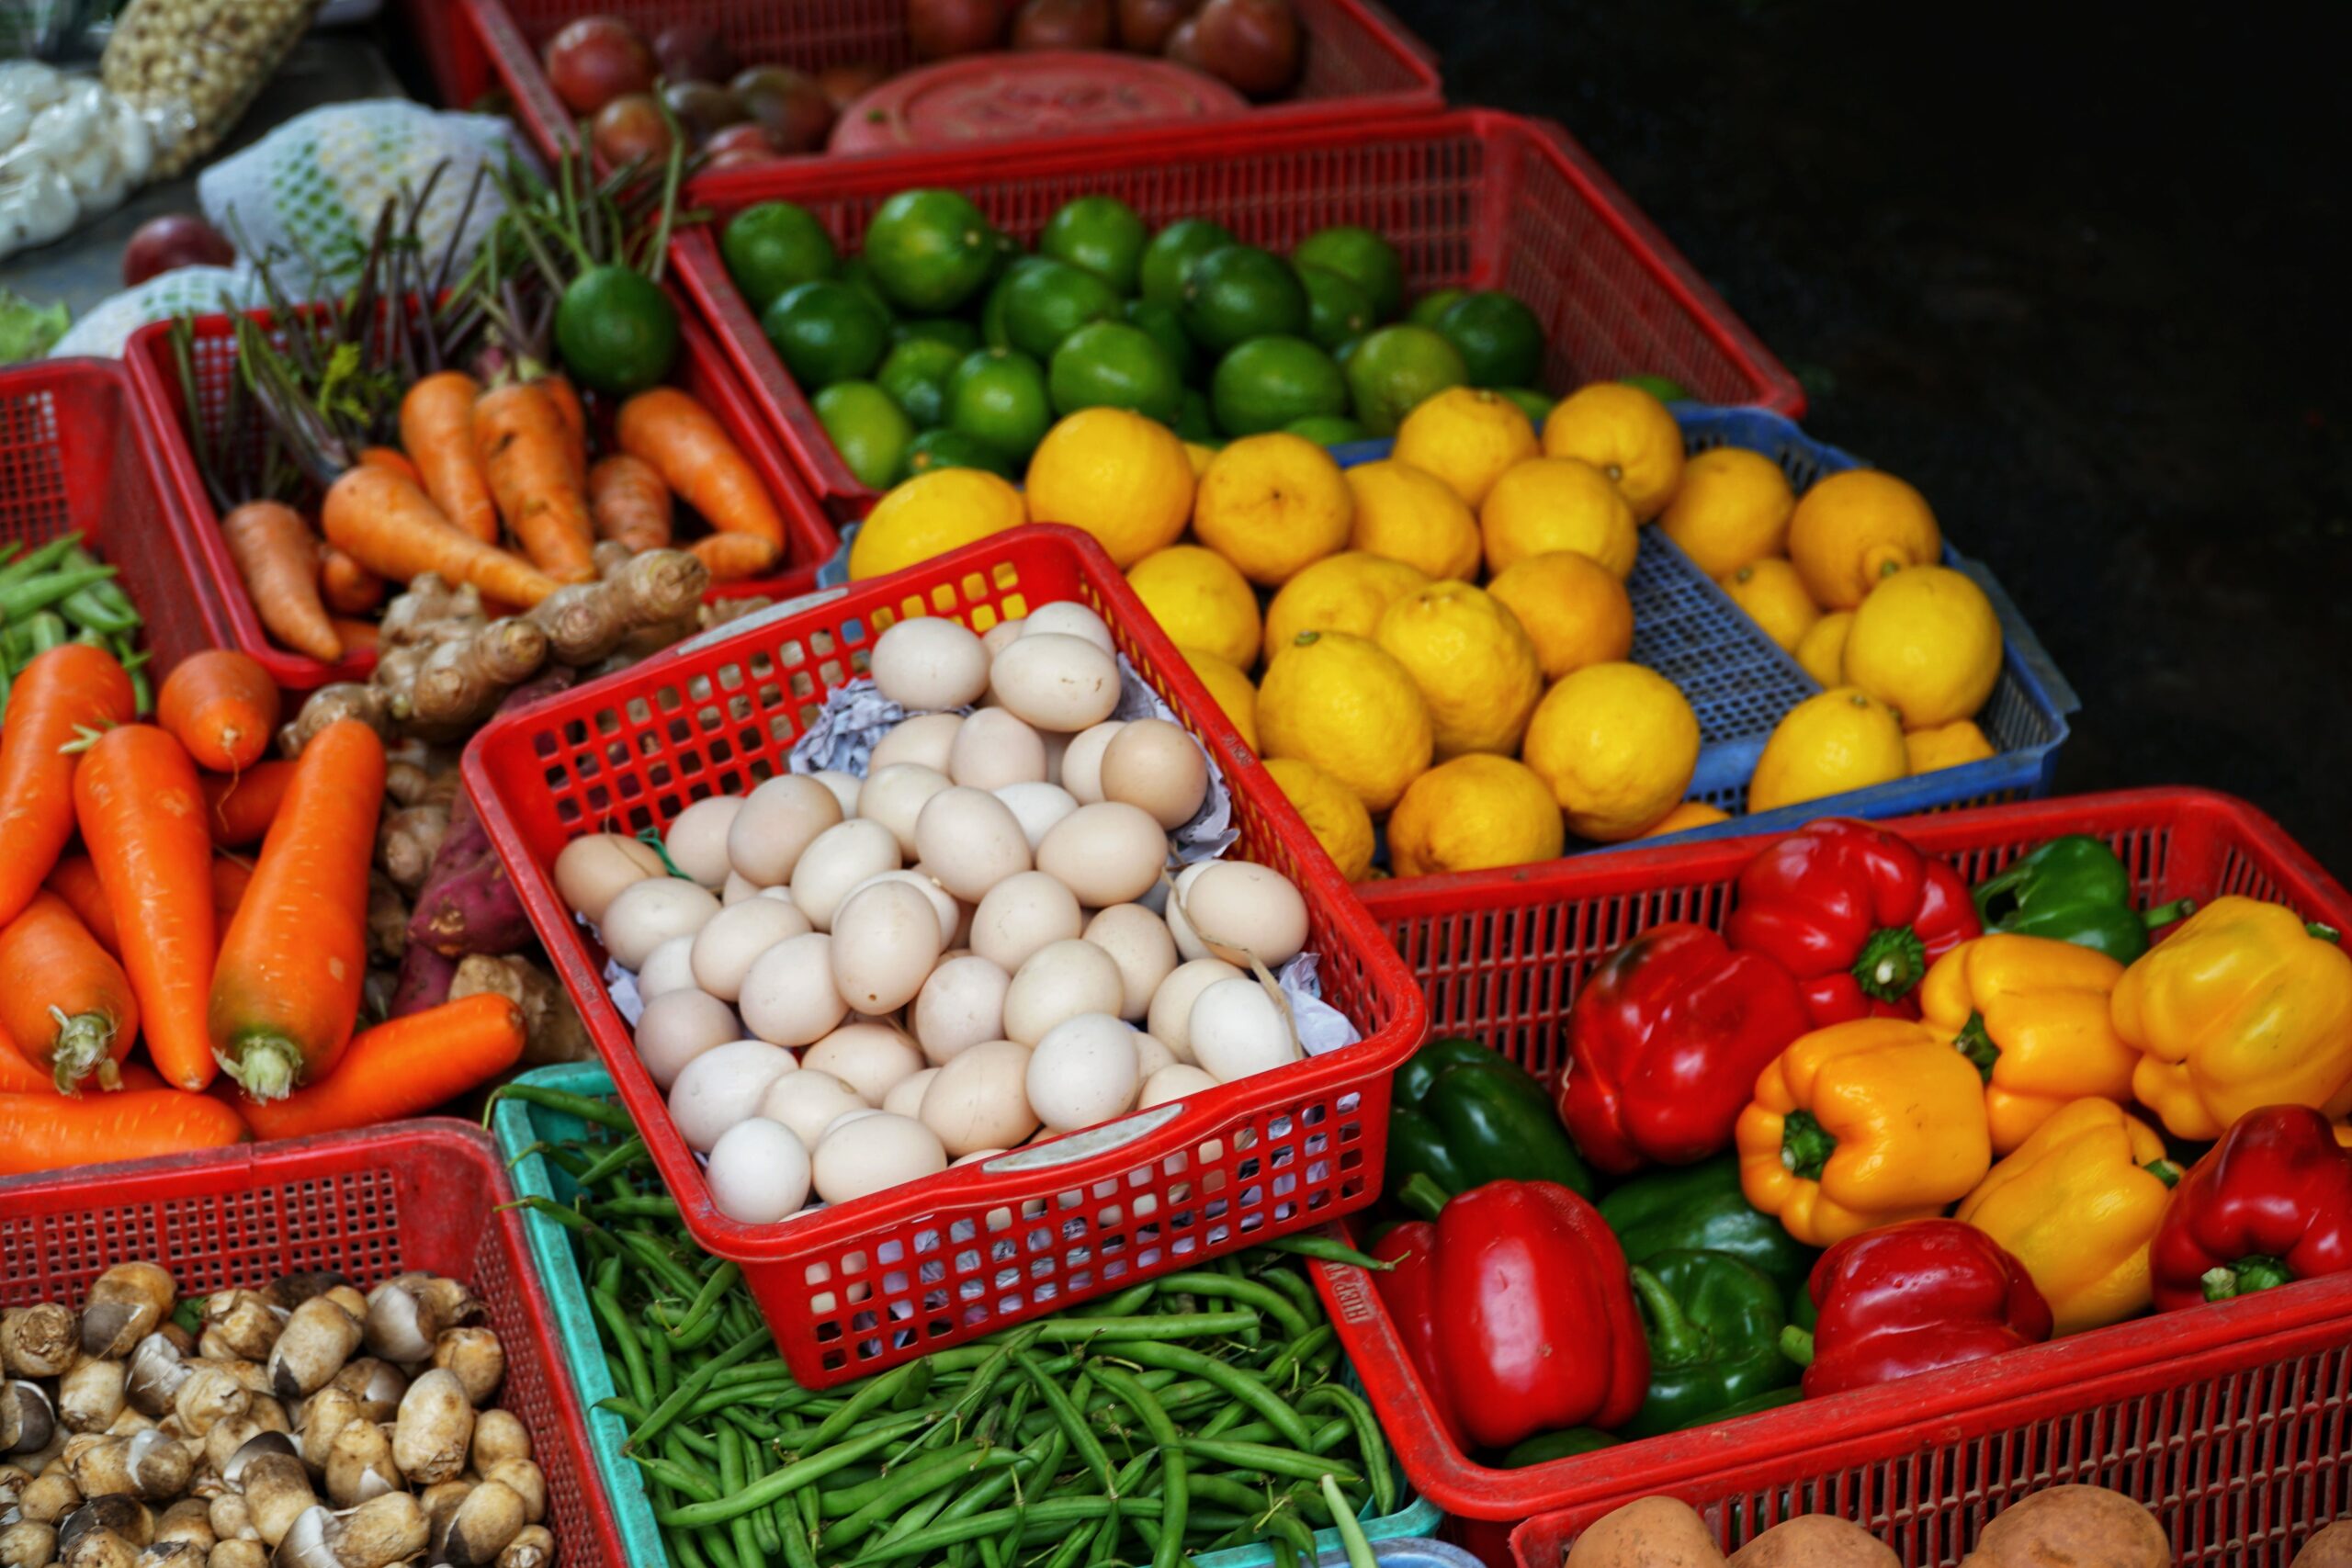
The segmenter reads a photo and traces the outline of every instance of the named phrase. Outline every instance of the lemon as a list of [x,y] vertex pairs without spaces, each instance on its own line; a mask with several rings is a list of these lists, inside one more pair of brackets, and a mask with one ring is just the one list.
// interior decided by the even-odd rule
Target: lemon
[[1194,479],[1182,443],[1163,423],[1127,410],[1095,406],[1076,412],[1053,425],[1032,456],[1025,480],[1029,511],[1035,521],[1070,524],[1096,537],[1122,570],[1182,536],[1193,505]]
[[1561,810],[1545,781],[1525,764],[1501,755],[1468,754],[1437,765],[1412,781],[1389,818],[1387,835],[1392,871],[1402,878],[1521,864],[1558,858],[1566,843]]
[[1792,653],[1822,614],[1807,593],[1803,581],[1790,561],[1778,558],[1769,558],[1749,564],[1718,580],[1718,586],[1779,646]]
[[888,491],[859,527],[851,547],[848,572],[854,581],[894,572],[1027,521],[1022,493],[999,476],[976,468],[940,468],[910,479]]
[[1544,679],[1554,681],[1588,665],[1626,660],[1633,645],[1634,620],[1631,600],[1622,581],[1589,557],[1571,551],[1554,551],[1521,558],[1491,580],[1487,592],[1511,610],[1533,643]]
[[1266,615],[1266,646],[1274,651],[1292,645],[1303,631],[1340,630],[1369,640],[1375,639],[1382,616],[1392,603],[1428,585],[1429,580],[1414,567],[1387,558],[1350,550],[1317,561],[1296,574],[1273,597]]
[[1480,508],[1481,529],[1488,571],[1498,574],[1530,556],[1567,549],[1588,556],[1623,581],[1631,572],[1640,546],[1634,510],[1617,488],[1595,467],[1572,457],[1544,457],[1524,461],[1498,477]]
[[1255,593],[1235,568],[1218,554],[1198,546],[1176,545],[1148,554],[1126,571],[1127,582],[1174,643],[1206,650],[1245,671],[1256,662],[1261,644],[1261,622]]
[[1348,881],[1362,881],[1370,873],[1375,836],[1371,818],[1363,802],[1335,777],[1310,763],[1295,758],[1279,757],[1266,760],[1264,767]]
[[1266,755],[1306,760],[1330,774],[1374,813],[1386,812],[1431,761],[1433,743],[1431,717],[1409,671],[1373,641],[1345,633],[1308,631],[1276,648],[1258,694],[1258,720]]
[[1644,838],[1662,837],[1729,820],[1729,814],[1702,801],[1686,801],[1677,807],[1640,836]]
[[1993,757],[1998,753],[1973,720],[1960,719],[1938,728],[1905,731],[1905,741],[1909,773],[1916,775]]
[[1681,431],[1663,402],[1645,389],[1615,380],[1589,384],[1561,400],[1545,419],[1541,444],[1547,456],[1580,458],[1599,469],[1623,492],[1638,520],[1646,523],[1661,514],[1677,491],[1685,464]]
[[1544,678],[1535,648],[1512,611],[1480,588],[1458,581],[1435,583],[1394,601],[1383,615],[1375,640],[1412,674],[1429,708],[1434,728],[1435,756],[1443,759],[1472,752],[1516,753],[1530,714],[1544,692]]
[[1672,682],[1643,666],[1612,661],[1577,671],[1555,684],[1539,703],[1527,729],[1522,758],[1548,784],[1572,831],[1588,840],[1611,843],[1641,835],[1681,802],[1694,773],[1701,743],[1700,726],[1687,699]]
[[1777,464],[1755,452],[1726,446],[1700,453],[1686,462],[1679,485],[1659,520],[1660,527],[1706,575],[1718,578],[1760,558],[1783,554],[1795,499],[1787,478]]
[[1844,683],[1843,663],[1845,645],[1855,616],[1852,611],[1838,611],[1822,615],[1803,633],[1792,652],[1807,673],[1825,689]]
[[1838,686],[1807,699],[1786,713],[1768,739],[1750,778],[1747,807],[1751,814],[1905,778],[1909,771],[1902,725],[1892,708],[1851,686]]
[[1352,525],[1353,499],[1341,471],[1324,447],[1297,436],[1277,431],[1234,441],[1218,453],[1200,479],[1193,524],[1199,540],[1232,561],[1250,581],[1277,587],[1307,565],[1345,547]]
[[1233,663],[1204,649],[1179,645],[1180,653],[1253,753],[1260,750],[1256,720],[1257,694],[1247,674]]
[[1216,455],[1216,449],[1197,442],[1186,441],[1183,445],[1185,454],[1196,480],[1206,472],[1207,467]]
[[1846,681],[1896,709],[1907,728],[1932,728],[1974,715],[1988,698],[2000,672],[2003,643],[1999,621],[1985,593],[1966,574],[1940,566],[1918,566],[1882,580],[1855,612],[1843,655]]
[[1827,609],[1854,609],[1885,575],[1911,567],[1936,563],[1941,557],[1940,529],[1922,495],[1905,481],[1877,470],[1854,469],[1821,479],[1799,499],[1791,520],[1787,551],[1815,603]]
[[1410,564],[1432,581],[1471,578],[1478,568],[1481,547],[1476,518],[1466,502],[1443,480],[1410,465],[1388,458],[1343,470],[1356,506],[1349,547]]
[[1513,466],[1538,455],[1540,449],[1532,425],[1517,405],[1497,391],[1456,386],[1424,400],[1406,417],[1398,428],[1392,455],[1395,460],[1420,468],[1445,482],[1469,506],[1478,507],[1499,477]]

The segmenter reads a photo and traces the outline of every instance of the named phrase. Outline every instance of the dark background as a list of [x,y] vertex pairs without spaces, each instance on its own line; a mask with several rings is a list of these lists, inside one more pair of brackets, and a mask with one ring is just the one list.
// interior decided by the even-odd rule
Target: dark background
[[1847,0],[1387,0],[1443,61],[1448,98],[1558,119],[1587,146],[1809,389],[1809,430],[1915,482],[1959,547],[1993,566],[2084,701],[2058,767],[2061,791],[2183,782],[2236,792],[2270,812],[2339,876],[2352,875],[2352,728],[2343,718],[2352,631],[2352,249],[2345,243],[2348,142],[2338,7],[2295,4],[2212,12],[2092,5],[1896,6]]

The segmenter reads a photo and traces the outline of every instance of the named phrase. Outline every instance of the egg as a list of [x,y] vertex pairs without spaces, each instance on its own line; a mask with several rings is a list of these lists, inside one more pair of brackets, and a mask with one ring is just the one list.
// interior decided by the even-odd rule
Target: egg
[[1178,883],[1178,898],[1183,917],[1211,954],[1242,965],[1252,956],[1270,969],[1279,968],[1304,949],[1308,939],[1308,917],[1304,898],[1290,880],[1266,867],[1250,862],[1218,861],[1199,867],[1196,874]]
[[667,1108],[681,1136],[696,1152],[708,1153],[721,1135],[734,1125],[753,1115],[763,1093],[775,1079],[798,1068],[792,1053],[759,1041],[737,1041],[720,1044],[696,1056],[681,1069],[669,1090]]
[[1083,906],[1098,908],[1135,901],[1157,882],[1168,859],[1167,835],[1146,812],[1125,803],[1103,802],[1081,807],[1049,830],[1036,851],[1036,867],[1069,886]]
[[1005,1037],[1033,1047],[1057,1024],[1085,1012],[1116,1015],[1124,997],[1124,983],[1117,966],[1104,950],[1082,940],[1056,941],[1035,953],[1015,971],[1004,1002]]
[[1205,957],[1179,964],[1155,991],[1147,1016],[1146,1029],[1170,1049],[1181,1064],[1195,1061],[1190,1042],[1189,1022],[1193,1003],[1204,988],[1219,981],[1245,977],[1242,969],[1218,959]]
[[1153,995],[1179,961],[1174,941],[1163,919],[1139,904],[1118,904],[1098,910],[1083,931],[1084,938],[1106,951],[1120,969],[1124,988],[1119,1016],[1131,1021],[1145,1019]]
[[734,1124],[713,1146],[706,1176],[715,1206],[730,1219],[745,1224],[773,1224],[800,1211],[808,1200],[811,1177],[810,1157],[801,1140],[781,1123],[754,1116]]
[[892,1026],[882,1022],[852,1021],[829,1033],[803,1053],[802,1066],[830,1074],[850,1087],[866,1106],[879,1106],[892,1087],[923,1068],[926,1062],[911,1040]]
[[899,620],[882,634],[873,648],[869,670],[881,694],[911,712],[956,708],[973,704],[986,689],[989,659],[979,637],[954,620],[929,615]]
[[1104,799],[1132,804],[1150,814],[1164,829],[1173,831],[1197,816],[1207,796],[1209,779],[1204,755],[1189,733],[1175,724],[1155,717],[1127,723],[1111,739],[1102,755],[1098,781]]
[[983,708],[966,717],[951,748],[948,773],[954,783],[993,792],[1008,784],[1046,782],[1046,748],[1038,731],[1001,708]]
[[645,1004],[632,1037],[639,1058],[655,1085],[666,1093],[686,1064],[708,1050],[741,1038],[744,1030],[733,1009],[698,990],[671,991]]
[[684,878],[664,876],[641,880],[619,890],[607,908],[598,933],[614,961],[630,971],[639,970],[655,947],[675,936],[696,932],[720,911],[719,902],[710,891]]
[[594,923],[601,923],[613,898],[625,887],[639,881],[668,874],[654,847],[619,834],[593,834],[572,840],[558,854],[553,870],[558,891],[566,906]]
[[989,677],[990,690],[1012,715],[1042,729],[1075,733],[1109,718],[1122,693],[1118,667],[1113,655],[1081,637],[1054,633],[1025,634],[992,660]]
[[1179,1065],[1172,1053],[1156,1036],[1138,1032],[1135,1040],[1137,1055],[1139,1076],[1147,1080],[1157,1071],[1166,1066]]
[[832,794],[842,816],[846,818],[856,814],[863,781],[860,776],[844,771],[828,769],[808,775]]
[[962,906],[919,866],[912,868],[880,873],[860,883],[843,897],[843,907],[866,888],[884,883],[897,883],[915,888],[930,902],[938,919],[943,948],[953,942],[964,918]]
[[768,779],[753,789],[731,821],[727,835],[727,854],[731,869],[757,887],[787,884],[802,853],[820,834],[842,820],[846,811],[831,790],[815,777],[787,774]]
[[921,1105],[930,1084],[938,1075],[941,1069],[937,1067],[925,1067],[892,1086],[884,1098],[881,1109],[890,1113],[920,1119]]
[[947,891],[957,897],[978,903],[998,881],[1032,868],[1032,855],[1028,843],[1010,808],[993,795],[977,789],[956,785],[930,798],[917,819],[917,842],[922,863]]
[[955,1158],[950,1163],[951,1168],[969,1165],[979,1164],[1008,1152],[1005,1148],[992,1148],[976,1151],[971,1154]]
[[938,1137],[920,1121],[884,1112],[850,1122],[820,1142],[812,1160],[812,1182],[817,1194],[830,1203],[846,1202],[945,1170],[947,1157]]
[[941,1066],[976,1044],[1003,1036],[1003,1003],[1011,984],[1010,972],[986,957],[967,954],[945,958],[932,973],[916,999],[912,1018],[913,1032],[926,1060]]
[[1042,872],[1021,872],[996,884],[979,901],[973,918],[971,942],[974,951],[1009,974],[1018,971],[1032,954],[1053,942],[1080,937],[1083,922],[1078,899],[1059,882]]
[[1106,654],[1115,654],[1115,649],[1110,630],[1102,617],[1086,605],[1076,601],[1060,601],[1039,606],[1022,624],[1022,635],[1026,637],[1047,633],[1073,636],[1093,644]]
[[1213,862],[1195,862],[1176,874],[1170,883],[1156,890],[1161,894],[1161,909],[1177,946],[1180,957],[1187,962],[1210,956],[1206,943],[1193,928],[1185,912],[1185,898],[1193,884]]
[[981,636],[983,649],[991,660],[1023,635],[1026,625],[1025,619],[1016,619],[1000,622]]
[[860,1120],[884,1113],[878,1108],[863,1107],[844,1111],[835,1116],[821,1131],[819,1141],[821,1145],[822,1139],[831,1135],[842,1127]]
[[959,1157],[984,1149],[1012,1147],[1037,1131],[1039,1124],[1027,1098],[1025,1078],[1030,1049],[1005,1039],[977,1043],[940,1068],[926,1091],[918,1115],[937,1134],[949,1155]]
[[1032,1049],[1024,1080],[1031,1107],[1045,1126],[1057,1132],[1072,1132],[1125,1113],[1133,1106],[1140,1083],[1134,1030],[1123,1021],[1104,1012],[1087,1012],[1061,1021]]
[[860,795],[859,818],[884,825],[897,839],[902,858],[911,860],[915,855],[914,825],[922,808],[932,796],[952,786],[948,775],[921,763],[902,762],[889,765],[870,774]]
[[691,953],[699,933],[688,933],[666,939],[653,950],[637,974],[637,990],[640,1001],[648,1001],[670,991],[699,988],[692,968]]
[[826,829],[810,843],[796,866],[790,884],[791,899],[818,931],[829,931],[834,913],[850,891],[867,878],[901,867],[902,860],[896,837],[883,824],[860,818],[846,820]]
[[1078,808],[1078,801],[1056,784],[1042,782],[1023,782],[998,787],[991,792],[1012,810],[1033,852],[1054,825]]
[[923,892],[903,881],[874,880],[842,904],[831,931],[831,962],[836,988],[853,1010],[865,1014],[889,1013],[913,1000],[935,964],[947,938],[935,908]]
[[729,907],[757,896],[763,889],[730,867],[720,892],[722,907]]
[[1193,1005],[1187,1025],[1189,1042],[1196,1065],[1221,1082],[1230,1082],[1297,1061],[1301,1054],[1286,1010],[1261,982],[1253,978],[1220,979],[1201,991]]
[[865,1103],[848,1085],[826,1071],[806,1066],[772,1081],[758,1101],[756,1113],[789,1128],[804,1145],[814,1148],[827,1125],[844,1111],[865,1108]]
[[1125,721],[1107,720],[1070,737],[1062,756],[1058,783],[1080,805],[1097,804],[1105,799],[1101,780],[1101,765],[1109,743],[1126,727]]
[[752,964],[772,945],[810,932],[810,924],[797,907],[787,902],[755,897],[732,908],[724,908],[695,935],[690,957],[694,980],[700,988],[726,1001],[737,1001]]
[[761,954],[745,977],[739,1003],[746,1026],[754,1036],[775,1044],[796,1047],[814,1043],[837,1027],[849,1010],[832,978],[830,937],[819,931],[781,942]]
[[1148,1109],[1219,1087],[1217,1080],[1195,1066],[1179,1063],[1162,1067],[1151,1073],[1144,1079],[1137,1098],[1137,1109]]
[[728,842],[730,827],[744,804],[743,797],[725,795],[704,799],[687,807],[672,823],[664,836],[664,847],[672,864],[682,874],[708,889],[722,886],[730,867]]
[[945,774],[954,739],[963,722],[963,716],[953,713],[933,713],[911,717],[899,723],[878,740],[868,756],[867,777],[901,761],[917,763]]

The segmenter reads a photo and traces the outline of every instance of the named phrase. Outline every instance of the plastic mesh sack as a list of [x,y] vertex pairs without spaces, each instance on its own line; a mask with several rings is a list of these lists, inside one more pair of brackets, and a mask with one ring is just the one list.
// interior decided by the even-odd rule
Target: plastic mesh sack
[[51,350],[51,357],[87,356],[119,357],[129,338],[141,326],[188,312],[209,314],[253,308],[263,302],[256,280],[245,270],[195,265],[164,273],[103,300],[76,321]]
[[119,17],[101,61],[101,76],[109,90],[124,98],[153,124],[161,147],[155,171],[157,177],[175,176],[213,148],[242,115],[313,18],[319,0],[131,0]]

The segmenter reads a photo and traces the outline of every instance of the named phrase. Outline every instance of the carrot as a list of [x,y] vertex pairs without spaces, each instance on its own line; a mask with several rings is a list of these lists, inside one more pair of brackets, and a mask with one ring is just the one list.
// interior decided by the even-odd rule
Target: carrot
[[375,1026],[355,1037],[334,1072],[278,1100],[243,1103],[237,1108],[256,1136],[272,1139],[352,1129],[426,1111],[503,1074],[519,1063],[526,1043],[526,1023],[520,1009],[503,995],[486,991]]
[[86,732],[131,722],[137,709],[131,682],[120,664],[104,649],[74,642],[38,655],[15,679],[0,739],[0,923],[14,919],[35,896],[74,831],[73,782],[76,761],[63,750]]
[[138,1031],[139,1009],[122,967],[92,936],[63,899],[44,891],[0,931],[0,1024],[29,1061],[51,1071],[58,1093],[77,1094],[85,1077],[111,1089],[119,1083],[117,1064],[127,1055]]
[[206,822],[212,842],[219,847],[240,847],[256,843],[264,837],[281,803],[296,767],[292,761],[263,761],[238,776],[207,776],[200,781],[206,801]]
[[205,1027],[205,1007],[215,939],[209,870],[212,853],[202,792],[194,765],[177,741],[156,726],[127,726],[109,732],[88,749],[74,776],[74,799],[82,835],[116,918],[125,966],[144,1018],[148,1055],[169,1081],[184,1089],[201,1089],[217,1072]]
[[501,516],[533,563],[560,582],[585,581],[594,579],[588,507],[571,464],[565,425],[540,383],[510,383],[485,393],[473,406],[473,439]]
[[380,642],[380,628],[377,622],[336,616],[333,623],[347,651],[353,654],[377,651]]
[[717,531],[756,535],[782,547],[786,541],[783,521],[756,473],[714,417],[691,397],[673,389],[657,386],[628,400],[618,412],[617,436],[622,451],[650,463],[675,493],[684,498]]
[[[53,1102],[60,1098],[49,1075],[37,1067],[4,1035],[0,1035],[0,1097],[20,1094],[44,1096]],[[161,1090],[169,1088],[158,1075],[139,1061],[122,1061],[118,1067],[119,1089],[122,1091]]]
[[261,760],[279,719],[279,694],[274,679],[254,658],[235,650],[211,649],[191,655],[174,667],[158,693],[157,721],[177,739],[198,765],[216,773],[235,774]]
[[[307,524],[293,509],[275,501],[256,501],[236,507],[220,524],[228,547],[254,609],[266,628],[280,644],[321,661],[339,660],[343,651],[321,601],[317,582],[317,543]],[[383,475],[387,470],[365,467],[352,472]]]
[[363,448],[358,455],[358,462],[363,465],[380,468],[406,478],[412,482],[422,484],[417,468],[407,456],[398,449],[389,446],[375,446]]
[[383,580],[332,544],[322,544],[318,555],[318,583],[322,601],[334,616],[364,615],[380,606],[387,592]]
[[226,930],[241,906],[253,876],[253,867],[245,862],[225,855],[214,857],[210,866],[210,891],[218,929]]
[[643,460],[625,454],[615,454],[600,459],[588,472],[588,496],[597,537],[620,543],[635,553],[670,545],[673,530],[673,500],[658,471]]
[[94,865],[86,855],[75,854],[60,857],[44,884],[45,890],[63,900],[98,945],[119,959],[120,954],[119,935],[111,908]]
[[423,478],[417,481],[452,524],[484,543],[495,545],[499,538],[499,518],[473,441],[471,426],[473,405],[481,395],[480,384],[463,371],[445,370],[420,379],[403,397],[400,410],[401,440]]
[[570,457],[576,484],[584,490],[589,471],[585,411],[576,389],[561,372],[555,372],[545,377],[537,383],[548,398],[563,425],[566,451]]
[[405,582],[426,571],[435,571],[452,582],[470,582],[486,594],[514,604],[535,605],[559,584],[512,555],[483,543],[450,525],[418,487],[380,469],[359,468],[345,472],[328,491],[322,516],[329,540],[380,576]]
[[284,801],[267,835],[249,888],[221,942],[210,994],[209,1026],[213,1052],[254,1100],[277,1099],[331,1071],[345,1050],[356,1021],[366,964],[368,880],[387,769],[382,742],[366,723],[346,718],[327,726],[304,747]]
[[164,1089],[66,1099],[51,1094],[0,1094],[0,1176],[24,1175],[67,1168],[134,1159],[225,1146],[246,1140],[247,1131],[234,1109],[208,1095]]
[[781,552],[773,542],[753,535],[719,533],[705,536],[688,547],[689,551],[705,565],[713,582],[734,581],[761,575],[774,567]]

